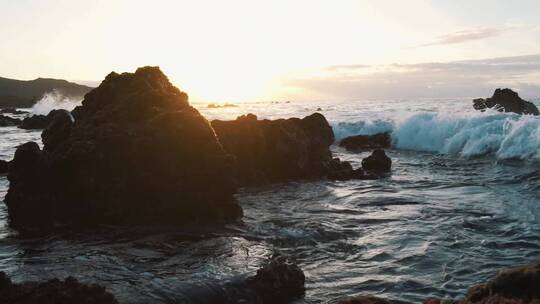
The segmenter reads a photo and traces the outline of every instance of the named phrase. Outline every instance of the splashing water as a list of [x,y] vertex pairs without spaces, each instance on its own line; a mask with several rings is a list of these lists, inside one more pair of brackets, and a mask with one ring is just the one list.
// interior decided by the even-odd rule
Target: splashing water
[[31,109],[31,113],[35,115],[47,115],[51,110],[56,109],[63,109],[71,111],[78,105],[80,105],[82,99],[75,99],[71,97],[68,97],[55,90],[45,94]]

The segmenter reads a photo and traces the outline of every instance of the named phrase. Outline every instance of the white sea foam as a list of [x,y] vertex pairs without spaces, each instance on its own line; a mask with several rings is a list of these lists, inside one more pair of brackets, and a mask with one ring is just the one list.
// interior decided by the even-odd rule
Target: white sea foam
[[51,110],[56,109],[64,109],[70,111],[80,104],[81,100],[79,99],[73,99],[69,97],[63,95],[57,91],[53,91],[45,94],[31,109],[31,113],[35,115],[47,115]]
[[445,154],[457,154],[465,157],[469,157],[487,154],[492,154],[501,159],[515,158],[524,159],[540,159],[540,117],[505,113],[491,112],[482,113],[478,112],[471,113],[456,113],[449,115],[441,113],[422,113],[414,114],[396,127],[392,134],[393,141],[396,148],[421,151],[427,151]]

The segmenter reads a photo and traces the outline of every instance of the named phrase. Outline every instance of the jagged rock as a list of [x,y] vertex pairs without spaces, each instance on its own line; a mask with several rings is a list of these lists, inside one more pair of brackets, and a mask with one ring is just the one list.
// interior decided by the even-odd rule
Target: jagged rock
[[0,115],[0,127],[15,126],[17,126],[21,124],[21,120],[16,118],[8,117],[10,116]]
[[487,282],[470,288],[464,300],[459,303],[464,304],[485,304],[510,303],[514,304],[536,303],[540,303],[540,262],[503,271]]
[[258,120],[256,116],[251,114],[241,116],[233,121],[226,121],[216,120],[212,121],[212,125],[221,143],[226,151],[237,157],[237,163],[236,172],[241,184],[253,184],[284,181],[305,178],[326,176],[330,167],[332,159],[329,148],[334,139],[333,131],[323,115],[316,113],[301,119],[297,118],[270,120]]
[[526,114],[539,115],[540,113],[537,107],[531,102],[526,101],[520,98],[517,93],[507,88],[505,89],[496,89],[492,97],[485,99],[481,98],[473,100],[473,105],[474,109],[483,111],[487,108],[493,108],[501,112],[512,112],[520,114]]
[[18,148],[8,174],[10,185],[5,201],[8,208],[11,225],[21,229],[62,224],[77,225],[107,223],[121,224],[164,223],[188,224],[199,223],[219,223],[236,219],[243,213],[233,196],[236,189],[231,170],[234,159],[224,152],[207,120],[195,109],[189,105],[187,94],[177,89],[157,67],[139,68],[135,73],[109,74],[99,87],[88,93],[80,106],[72,112],[74,119],[64,112],[55,117],[43,134],[44,149],[40,150],[36,143],[27,143]]
[[362,168],[366,171],[376,173],[386,173],[391,171],[391,164],[392,164],[391,160],[385,153],[383,149],[378,149],[373,151],[371,155],[366,158],[362,159]]
[[57,279],[53,279],[45,282],[26,282],[18,284],[13,282],[4,272],[0,272],[0,303],[19,304],[71,304],[75,303],[96,304],[116,304],[118,303],[114,296],[106,291],[104,287],[93,284],[89,285],[78,282],[75,278],[69,277],[62,281]]
[[364,150],[379,149],[385,148],[389,148],[391,144],[391,140],[390,133],[386,132],[372,135],[359,135],[347,137],[340,142],[339,146],[343,147],[349,151],[356,152]]
[[372,296],[357,296],[351,298],[339,301],[338,304],[389,304],[390,302],[384,299]]
[[9,162],[4,160],[0,160],[0,174],[6,174],[8,171],[9,166]]

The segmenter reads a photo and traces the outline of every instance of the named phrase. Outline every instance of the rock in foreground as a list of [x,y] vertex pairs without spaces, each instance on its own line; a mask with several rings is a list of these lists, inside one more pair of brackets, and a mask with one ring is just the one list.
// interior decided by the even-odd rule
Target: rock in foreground
[[8,208],[11,225],[20,228],[46,226],[61,224],[88,224],[111,223],[119,224],[168,223],[182,224],[201,223],[215,223],[232,220],[242,215],[242,211],[233,196],[235,189],[231,175],[231,157],[224,152],[207,120],[195,109],[189,105],[187,94],[177,89],[157,67],[139,68],[135,73],[109,74],[99,87],[88,93],[80,106],[72,112],[74,119],[68,112],[58,112],[42,135],[44,146],[42,151],[36,143],[27,143],[17,149],[8,174],[10,185],[5,201]]
[[389,148],[391,145],[391,140],[390,133],[386,132],[372,135],[359,135],[347,137],[340,141],[339,146],[343,147],[349,151],[356,152],[365,150],[378,149]]
[[501,272],[486,283],[472,287],[468,292],[464,300],[459,303],[464,304],[495,304],[510,303],[515,304],[536,303],[540,303],[540,262],[507,270]]
[[0,174],[6,174],[8,171],[9,166],[9,162],[4,160],[0,160]]
[[44,282],[26,282],[18,284],[13,283],[10,279],[4,272],[0,272],[0,303],[19,304],[70,304],[74,303],[97,304],[116,304],[118,303],[112,294],[108,293],[105,288],[97,285],[88,285],[80,283],[75,278],[69,277],[64,281],[55,279]]
[[511,112],[519,114],[525,114],[540,115],[538,108],[532,103],[524,100],[519,97],[518,94],[510,89],[496,89],[492,97],[485,99],[481,98],[473,100],[473,105],[474,109],[483,111],[488,108],[493,108],[501,112]]

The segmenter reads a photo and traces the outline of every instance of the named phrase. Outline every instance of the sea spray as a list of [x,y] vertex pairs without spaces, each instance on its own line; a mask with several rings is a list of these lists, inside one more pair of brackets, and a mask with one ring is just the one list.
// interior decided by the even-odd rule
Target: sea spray
[[414,114],[397,126],[391,134],[395,148],[401,149],[431,152],[445,154],[455,154],[465,157],[471,157],[488,154],[493,154],[500,159],[516,158],[521,159],[540,159],[540,117],[488,111],[484,113],[455,113],[450,115],[441,113],[426,112]]
[[68,97],[55,90],[44,94],[42,98],[31,108],[31,113],[35,115],[47,115],[51,110],[56,109],[64,109],[70,111],[80,104],[81,100]]

